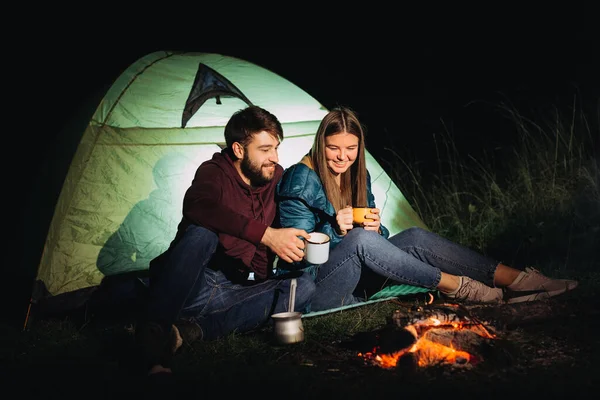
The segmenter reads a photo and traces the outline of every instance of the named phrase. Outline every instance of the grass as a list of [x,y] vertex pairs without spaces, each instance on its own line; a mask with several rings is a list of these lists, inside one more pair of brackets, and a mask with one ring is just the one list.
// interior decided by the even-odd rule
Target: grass
[[450,239],[502,259],[509,265],[522,266],[535,266],[554,271],[567,271],[575,269],[579,272],[596,269],[600,264],[600,253],[593,250],[600,239],[600,165],[597,160],[600,143],[600,131],[590,125],[586,116],[574,109],[567,119],[555,110],[553,119],[541,124],[522,115],[508,105],[502,103],[499,107],[514,123],[519,142],[507,152],[501,153],[499,160],[484,149],[479,157],[461,153],[454,143],[450,132],[443,132],[435,143],[436,161],[434,172],[426,175],[411,166],[419,164],[418,160],[405,159],[390,149],[394,157],[388,161],[393,177],[428,226],[434,231]]
[[157,385],[146,380],[134,351],[132,319],[115,309],[92,315],[80,313],[40,320],[27,332],[6,325],[2,330],[1,361],[3,378],[23,395],[54,395],[64,397],[108,398],[141,395],[145,397],[163,397],[181,394],[229,396],[236,394],[283,398],[360,398],[416,395],[464,398],[468,394],[484,394],[488,397],[534,394],[552,398],[568,394],[597,390],[595,374],[600,345],[597,333],[600,310],[596,298],[600,284],[600,170],[595,149],[600,136],[583,115],[574,110],[566,120],[558,116],[544,124],[527,118],[504,104],[499,108],[514,121],[521,140],[500,162],[490,156],[464,157],[447,132],[436,142],[437,162],[435,171],[427,175],[415,168],[420,163],[402,158],[395,152],[390,164],[394,173],[390,174],[431,229],[453,240],[509,261],[514,265],[534,265],[548,273],[580,279],[580,288],[564,299],[572,304],[572,315],[512,330],[509,337],[515,348],[509,361],[484,363],[472,368],[431,367],[423,369],[386,369],[366,364],[348,344],[352,336],[382,328],[395,308],[423,304],[423,298],[418,296],[374,304],[303,320],[307,340],[291,346],[279,346],[272,342],[269,327],[247,334],[233,334],[216,341],[184,344],[173,365],[175,375],[170,385]]

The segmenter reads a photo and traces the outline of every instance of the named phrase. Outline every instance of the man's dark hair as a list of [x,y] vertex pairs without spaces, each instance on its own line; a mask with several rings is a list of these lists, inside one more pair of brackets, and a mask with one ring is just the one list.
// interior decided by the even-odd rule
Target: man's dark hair
[[274,137],[278,138],[280,142],[283,140],[283,130],[281,124],[275,115],[260,107],[256,106],[249,106],[234,113],[225,127],[224,135],[227,147],[231,149],[234,142],[237,142],[246,147],[253,135],[262,131],[266,131]]

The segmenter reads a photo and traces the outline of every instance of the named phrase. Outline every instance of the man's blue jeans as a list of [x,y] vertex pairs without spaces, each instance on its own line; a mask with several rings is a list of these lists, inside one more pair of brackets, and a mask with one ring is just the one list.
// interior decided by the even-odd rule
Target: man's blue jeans
[[356,289],[362,276],[373,275],[380,277],[380,290],[385,285],[401,283],[435,289],[440,281],[442,272],[460,276],[467,276],[492,287],[494,274],[499,262],[424,229],[414,227],[403,231],[387,239],[376,233],[359,228],[352,229],[330,252],[329,260],[320,266],[315,280],[317,289],[311,303],[311,311],[318,311],[356,303],[363,301]]
[[157,268],[156,278],[151,279],[150,288],[149,319],[164,324],[174,323],[180,318],[193,319],[202,327],[204,340],[210,340],[223,336],[234,331],[243,332],[257,328],[266,323],[271,323],[270,316],[274,313],[288,311],[291,278],[297,278],[295,310],[302,310],[308,305],[315,290],[315,283],[309,275],[302,272],[281,276],[263,281],[249,281],[243,284],[234,284],[226,278],[223,273],[206,267],[216,250],[218,243],[218,236],[210,230],[194,225],[190,225],[181,239]]

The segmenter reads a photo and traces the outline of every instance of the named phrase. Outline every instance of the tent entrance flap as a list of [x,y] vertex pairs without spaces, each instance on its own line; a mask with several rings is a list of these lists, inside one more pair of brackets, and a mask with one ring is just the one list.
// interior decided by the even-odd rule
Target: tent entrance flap
[[198,69],[191,91],[185,105],[182,118],[182,128],[185,128],[188,122],[200,107],[210,98],[215,98],[217,104],[222,104],[220,97],[225,96],[236,97],[242,100],[248,105],[252,105],[251,101],[234,85],[225,77],[203,63],[200,63]]

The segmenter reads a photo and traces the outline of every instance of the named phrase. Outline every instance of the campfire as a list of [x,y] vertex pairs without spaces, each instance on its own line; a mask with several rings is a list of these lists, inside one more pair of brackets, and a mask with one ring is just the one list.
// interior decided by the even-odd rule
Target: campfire
[[[458,305],[450,304],[443,304],[435,306],[418,307],[405,311],[396,310],[391,317],[384,339],[383,331],[378,333],[378,341],[371,351],[357,353],[368,363],[385,368],[392,368],[397,367],[399,363],[407,361],[412,365],[423,367],[446,364],[457,366],[470,366],[483,361],[482,350],[497,338],[493,328],[470,315]],[[392,331],[397,338],[404,336],[403,340],[395,340],[395,345],[400,348],[394,351],[385,350],[383,344],[386,339],[389,343]]]

